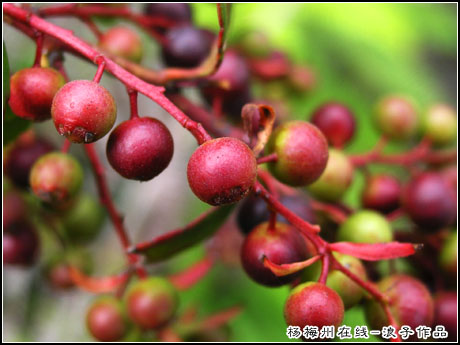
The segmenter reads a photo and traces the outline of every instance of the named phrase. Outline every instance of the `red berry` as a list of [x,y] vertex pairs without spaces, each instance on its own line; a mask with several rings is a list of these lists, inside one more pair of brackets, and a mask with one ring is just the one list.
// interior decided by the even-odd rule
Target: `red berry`
[[269,163],[268,166],[272,173],[282,182],[292,186],[301,186],[310,184],[320,177],[326,167],[328,159],[328,147],[327,140],[317,127],[307,122],[301,121],[291,121],[279,126],[272,134],[266,148],[267,154],[276,153],[278,157],[277,161]]
[[116,104],[111,94],[102,86],[95,82],[86,80],[75,80],[64,85],[55,96],[51,111],[55,126],[60,135],[64,135],[71,141],[77,143],[90,143],[99,139],[109,132],[116,120]]
[[425,230],[435,230],[446,226],[452,223],[456,217],[456,197],[452,190],[440,174],[430,172],[426,172],[416,177],[406,186],[403,196],[403,204],[404,208],[412,220],[421,228]]
[[[394,275],[383,279],[378,284],[378,289],[388,298],[389,302],[390,310],[398,325],[406,325],[414,329],[421,325],[429,327],[432,325],[434,308],[433,300],[428,290],[423,283],[412,277],[405,275]],[[383,329],[381,328],[390,324],[383,309],[379,303],[374,299],[368,301],[366,308],[366,316],[372,329]]]
[[34,263],[37,258],[40,243],[35,228],[27,222],[16,223],[16,224],[3,233],[3,262],[7,264],[12,264],[28,266]]
[[129,28],[121,26],[117,26],[110,29],[101,36],[99,43],[99,47],[105,51],[116,56],[118,56],[134,62],[140,62],[143,54],[143,49],[142,42],[139,36],[136,32]]
[[329,102],[331,103],[326,103],[319,107],[313,114],[311,122],[317,126],[323,133],[331,145],[341,148],[347,143],[348,143],[353,136],[356,127],[354,116],[348,107],[338,102]]
[[312,282],[308,282],[298,286],[292,290],[285,305],[284,312],[285,319],[287,324],[293,326],[299,326],[302,330],[306,325],[315,326],[320,329],[324,326],[331,326],[338,327],[342,322],[344,314],[344,305],[340,297],[335,291],[323,284]]
[[257,163],[254,155],[251,149],[239,139],[227,137],[223,137],[205,142],[193,153],[189,161],[187,169],[187,175],[189,184],[192,190],[198,198],[205,202],[215,206],[237,202],[249,193],[255,181],[257,173]]
[[126,178],[135,180],[146,181],[151,179],[161,173],[169,164],[172,158],[174,149],[173,139],[169,131],[165,125],[157,119],[145,117],[143,118],[136,118],[123,122],[119,125],[111,133],[107,145],[107,156],[111,165],[118,173]]
[[393,211],[399,207],[402,188],[398,180],[394,177],[390,175],[379,174],[370,177],[366,182],[362,195],[362,204],[364,208],[373,209],[385,213]]
[[20,117],[30,120],[37,121],[42,121],[51,118],[51,107],[53,98],[57,92],[65,83],[64,77],[57,71],[51,68],[33,67],[20,70],[13,75],[10,80],[10,93],[9,104],[13,113]]
[[151,3],[147,4],[144,10],[145,14],[154,17],[162,17],[179,22],[187,22],[191,21],[191,9],[189,3]]
[[75,286],[74,280],[72,278],[70,274],[69,266],[63,262],[56,264],[49,268],[47,274],[49,281],[52,285],[54,287],[61,290],[66,290],[71,288]]
[[87,328],[93,337],[100,341],[105,341],[110,342],[119,341],[124,337],[127,332],[127,322],[125,318],[121,301],[111,296],[99,297],[95,302],[93,302],[87,313],[86,320]]
[[376,123],[379,129],[387,136],[394,139],[405,139],[414,135],[417,130],[419,123],[417,111],[411,101],[403,97],[397,96],[390,96],[383,99],[378,103],[375,115]]
[[27,205],[23,197],[18,192],[12,191],[7,191],[3,196],[3,229],[5,230],[13,226],[17,223],[19,223],[25,219],[27,215]]
[[434,312],[434,319],[433,326],[441,325],[445,327],[446,331],[448,332],[448,336],[447,340],[455,341],[457,337],[457,292],[442,292],[437,294],[434,300],[435,307]]
[[266,268],[263,263],[263,258],[266,257],[275,264],[286,264],[306,260],[309,255],[305,240],[298,232],[298,231],[287,224],[277,223],[274,229],[269,229],[269,223],[266,222],[259,225],[251,231],[245,239],[241,251],[241,259],[243,267],[247,274],[255,281],[260,284],[268,286],[278,286],[286,284],[293,281],[300,273],[279,277]]
[[174,315],[178,306],[178,295],[174,287],[166,279],[158,277],[151,277],[134,283],[125,294],[125,303],[128,314],[133,321],[144,329],[156,329],[165,325]]

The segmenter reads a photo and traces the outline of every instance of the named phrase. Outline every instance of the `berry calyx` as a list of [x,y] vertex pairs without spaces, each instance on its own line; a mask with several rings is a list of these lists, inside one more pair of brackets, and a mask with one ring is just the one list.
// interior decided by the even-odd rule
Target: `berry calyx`
[[107,156],[110,164],[119,174],[126,178],[135,180],[144,181],[150,180],[161,173],[169,164],[172,158],[174,149],[173,139],[168,129],[163,123],[156,119],[147,117],[135,118],[123,122],[112,131],[107,142]]
[[339,201],[348,189],[353,180],[354,172],[354,167],[346,155],[342,151],[334,149],[329,149],[329,156],[325,170],[317,180],[308,187],[308,191],[315,197],[322,200],[334,202],[335,201]]
[[174,315],[178,306],[178,294],[174,287],[166,279],[158,277],[152,277],[136,282],[129,288],[125,295],[125,304],[127,312],[133,322],[145,329],[156,329],[165,325]]
[[369,210],[361,210],[351,215],[340,225],[337,236],[337,241],[347,241],[357,243],[383,243],[392,241],[393,237],[391,226],[384,216],[377,212]]
[[102,86],[95,82],[87,80],[75,80],[64,85],[56,95],[53,101],[51,112],[54,123],[58,132],[74,143],[90,143],[99,139],[109,132],[115,123],[117,110],[115,101],[110,93]]
[[366,182],[362,195],[362,205],[366,208],[375,210],[384,213],[389,213],[395,210],[399,207],[402,188],[400,182],[394,177],[390,175],[381,174],[370,177]]
[[43,201],[58,206],[68,204],[76,195],[80,190],[83,180],[83,172],[79,163],[71,156],[67,154],[59,152],[53,152],[45,155],[36,161],[31,170],[30,175],[30,185],[34,194]]
[[454,108],[444,104],[437,104],[430,107],[427,111],[423,119],[423,134],[434,144],[440,146],[446,145],[453,142],[455,140],[457,132],[457,116]]
[[191,6],[187,3],[151,3],[146,5],[144,9],[144,14],[154,17],[162,17],[179,22],[191,22]]
[[441,325],[445,327],[446,331],[448,332],[448,336],[447,340],[455,341],[457,337],[457,293],[453,291],[447,291],[436,294],[434,301],[434,319],[433,326]]
[[375,120],[378,127],[385,135],[393,139],[405,139],[414,135],[418,129],[419,121],[417,111],[411,101],[403,97],[397,96],[390,96],[381,100],[378,104],[375,113]]
[[121,26],[117,26],[110,29],[102,35],[99,41],[99,47],[105,51],[116,56],[118,56],[134,62],[140,62],[142,58],[143,52],[142,42],[139,36],[136,32],[129,28]]
[[326,167],[328,159],[328,147],[327,140],[317,127],[307,122],[301,121],[291,121],[279,126],[272,134],[267,144],[266,149],[266,154],[276,153],[278,158],[276,162],[270,162],[268,166],[270,170],[278,180],[292,186],[304,186],[312,183],[320,177]]
[[[414,329],[421,325],[429,327],[432,325],[434,309],[433,299],[425,285],[418,280],[410,276],[404,275],[393,275],[383,279],[378,283],[377,288],[387,297],[390,310],[398,325],[407,325]],[[372,299],[367,302],[366,307],[366,317],[372,329],[382,329],[382,327],[390,325],[383,308],[376,300]]]
[[93,337],[100,341],[119,341],[126,335],[128,326],[126,318],[124,315],[123,307],[121,301],[111,296],[103,296],[94,301],[87,312],[86,321],[87,328]]
[[354,116],[348,107],[338,102],[330,102],[322,105],[314,111],[311,121],[314,124],[321,130],[331,145],[335,147],[341,148],[350,141],[354,134],[355,128],[356,126]]
[[39,239],[35,229],[32,225],[25,221],[18,223],[16,223],[3,233],[3,262],[6,264],[29,266],[35,262],[37,258],[40,245]]
[[51,109],[53,98],[60,88],[65,84],[65,80],[61,73],[51,68],[33,67],[20,70],[13,75],[10,80],[10,93],[9,104],[14,114],[23,118],[34,121],[43,121],[51,118]]
[[287,325],[298,326],[302,329],[306,326],[315,326],[320,329],[324,326],[332,326],[337,327],[342,323],[344,314],[344,305],[340,297],[335,291],[323,284],[312,282],[308,282],[297,286],[291,292],[286,302],[284,309],[284,315]]
[[240,200],[249,193],[256,179],[257,171],[257,163],[254,154],[250,148],[239,139],[227,137],[223,137],[205,142],[192,154],[188,163],[187,172],[187,176],[190,187],[196,196],[201,200],[214,206],[233,203]]
[[241,251],[241,261],[244,269],[251,279],[260,284],[273,287],[283,285],[293,281],[300,273],[292,274],[280,277],[276,276],[271,270],[265,267],[263,261],[265,257],[275,264],[286,264],[305,260],[310,256],[305,241],[298,231],[288,224],[276,223],[274,228],[270,228],[270,223],[266,222],[259,225],[251,231],[245,239]]

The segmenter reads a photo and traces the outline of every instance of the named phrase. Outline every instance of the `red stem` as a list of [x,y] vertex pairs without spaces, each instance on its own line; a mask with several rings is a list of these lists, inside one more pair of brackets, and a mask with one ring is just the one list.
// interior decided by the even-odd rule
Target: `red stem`
[[61,148],[61,152],[63,153],[67,153],[72,143],[67,139],[65,139]]
[[315,200],[311,200],[310,204],[315,211],[321,211],[327,213],[330,217],[333,220],[339,224],[343,223],[348,217],[348,214],[344,211],[335,205],[317,201]]
[[326,253],[322,256],[321,261],[322,259],[322,268],[320,276],[318,280],[318,282],[322,284],[326,284],[330,266],[330,253]]
[[43,48],[44,35],[40,32],[37,32],[36,35],[36,53],[34,61],[33,67],[40,67],[41,65],[41,60],[42,56]]
[[93,79],[94,82],[99,83],[101,79],[106,65],[105,61],[101,61],[98,65],[98,68],[95,75]]
[[273,153],[266,156],[261,157],[257,159],[257,164],[263,164],[269,162],[276,162],[278,158],[277,154],[275,153]]
[[130,111],[131,111],[130,115],[130,119],[137,118],[139,117],[138,112],[138,95],[137,91],[130,89],[127,90],[129,96],[130,104]]

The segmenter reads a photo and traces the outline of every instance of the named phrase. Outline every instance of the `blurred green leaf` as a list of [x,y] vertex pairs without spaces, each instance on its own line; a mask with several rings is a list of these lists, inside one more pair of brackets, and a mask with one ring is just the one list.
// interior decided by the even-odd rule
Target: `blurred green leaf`
[[14,140],[31,125],[30,121],[23,119],[15,115],[14,114],[7,103],[4,113],[3,126],[3,145],[5,146]]

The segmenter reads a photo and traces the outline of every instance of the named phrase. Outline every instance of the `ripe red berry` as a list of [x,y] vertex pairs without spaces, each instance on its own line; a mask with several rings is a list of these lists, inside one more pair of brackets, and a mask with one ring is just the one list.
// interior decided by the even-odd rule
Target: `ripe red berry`
[[151,3],[146,5],[144,12],[147,15],[154,17],[162,17],[178,22],[187,22],[191,21],[191,6],[187,3]]
[[315,326],[320,329],[324,326],[332,326],[337,327],[342,323],[344,314],[344,305],[340,297],[335,291],[323,284],[312,282],[307,282],[296,287],[292,290],[286,302],[284,309],[284,315],[287,325],[298,326],[302,329],[306,326]]
[[457,337],[457,293],[452,291],[452,292],[445,291],[437,294],[434,300],[434,319],[433,326],[441,325],[445,327],[446,331],[448,332],[448,336],[447,340],[455,341]]
[[83,180],[83,172],[79,163],[71,156],[67,154],[59,152],[53,152],[45,155],[36,161],[31,170],[30,177],[30,183],[32,190],[37,197],[46,202],[58,206],[64,206],[69,203],[72,199],[80,190]]
[[99,43],[99,47],[103,50],[109,53],[126,59],[135,62],[140,62],[143,54],[143,48],[141,39],[136,32],[129,28],[121,26],[117,26],[110,29],[101,36]]
[[57,289],[62,290],[66,290],[71,288],[75,286],[75,284],[70,274],[69,266],[62,262],[53,265],[53,266],[48,268],[47,277],[52,286]]
[[15,191],[11,190],[3,194],[3,229],[6,230],[15,224],[19,223],[25,219],[27,215],[27,204],[22,195]]
[[187,175],[189,184],[192,190],[198,198],[205,202],[215,206],[237,202],[249,193],[255,181],[257,173],[257,163],[254,155],[251,149],[239,139],[227,137],[223,137],[205,142],[194,152],[190,158],[187,169]]
[[116,104],[111,94],[102,86],[95,82],[87,80],[75,80],[64,85],[55,96],[51,111],[55,126],[60,135],[64,135],[71,141],[75,143],[90,143],[99,139],[109,132],[116,120]]
[[127,334],[127,321],[124,315],[123,307],[121,301],[111,296],[103,296],[94,301],[87,312],[86,320],[86,324],[89,331],[94,338],[100,341],[105,341],[110,342],[119,341]]
[[197,28],[191,25],[182,25],[170,29],[166,35],[166,43],[163,47],[162,53],[164,61],[168,66],[175,67],[188,67],[186,68],[197,67],[209,55],[214,39],[214,35],[208,31]]
[[21,223],[16,223],[3,233],[3,262],[6,264],[10,264],[28,266],[32,264],[36,261],[38,254],[40,243],[35,228],[26,221],[19,222]]
[[427,230],[435,230],[446,226],[452,223],[456,217],[456,197],[452,190],[440,174],[430,172],[426,172],[411,180],[404,190],[402,202],[405,210],[413,221],[422,229]]
[[291,121],[279,126],[272,134],[266,148],[267,154],[276,153],[278,157],[277,162],[270,162],[268,166],[271,172],[282,182],[292,186],[301,186],[310,184],[319,178],[326,167],[328,159],[328,147],[327,140],[317,127],[307,122],[301,121]]
[[[433,300],[428,290],[423,283],[413,277],[405,275],[393,275],[383,279],[378,284],[378,289],[388,298],[390,310],[398,325],[406,325],[414,329],[421,325],[429,327],[432,325],[434,309]],[[366,317],[372,329],[383,329],[381,328],[390,324],[383,309],[379,303],[374,299],[367,301],[366,310]]]
[[145,329],[156,329],[163,326],[169,322],[176,312],[178,305],[178,295],[176,290],[166,279],[158,277],[151,277],[134,283],[125,294],[125,303],[127,312],[133,322]]
[[350,141],[354,134],[356,124],[353,113],[351,112],[349,108],[342,104],[337,102],[330,102],[322,105],[314,111],[311,121],[314,124],[321,130],[331,145],[336,147],[341,148]]
[[441,146],[451,143],[457,138],[457,115],[455,109],[445,104],[437,104],[430,107],[427,111],[423,119],[423,134],[436,145]]
[[361,210],[356,212],[347,218],[346,221],[341,224],[337,234],[337,241],[348,241],[356,243],[383,243],[392,241],[393,235],[391,226],[384,216],[377,212],[369,210]]
[[31,135],[21,136],[14,144],[10,151],[6,155],[4,166],[4,172],[11,180],[17,186],[25,188],[29,186],[29,176],[32,166],[39,157],[54,150],[53,145],[44,139]]
[[20,70],[13,75],[10,80],[10,93],[9,104],[14,114],[25,119],[36,121],[43,121],[51,118],[51,107],[53,98],[59,89],[65,84],[65,80],[61,73],[51,68],[33,67]]
[[394,139],[405,139],[414,135],[418,129],[419,121],[417,111],[411,101],[403,97],[397,96],[390,96],[381,100],[378,104],[375,113],[375,118],[378,128],[387,136]]
[[169,131],[165,125],[158,120],[153,118],[144,117],[142,118],[135,118],[123,122],[119,125],[111,132],[107,145],[107,156],[111,165],[118,173],[126,178],[136,180],[145,181],[149,180],[158,175],[168,166],[172,158],[174,149],[173,139]]
[[260,284],[268,286],[278,286],[286,284],[293,281],[301,273],[292,274],[281,277],[277,276],[264,266],[263,261],[264,257],[266,257],[275,264],[286,264],[305,260],[310,256],[306,244],[305,239],[290,225],[281,223],[277,223],[275,227],[271,229],[268,222],[259,225],[251,231],[245,239],[241,251],[241,261],[244,269],[249,276],[255,281]]
[[400,182],[394,177],[390,175],[379,174],[370,177],[366,182],[362,195],[362,203],[363,207],[384,213],[388,213],[393,211],[399,207],[402,188]]

